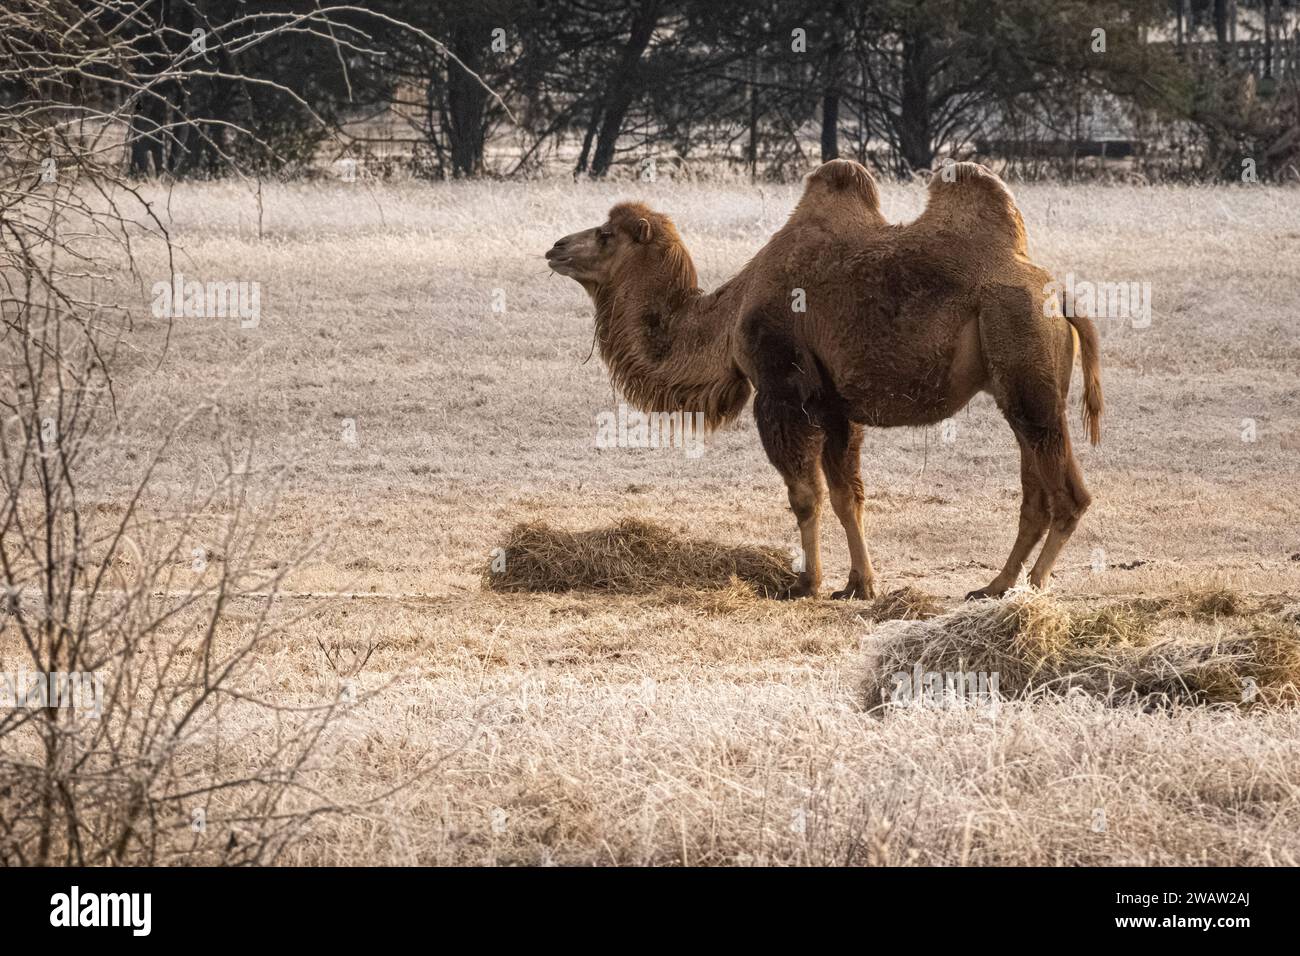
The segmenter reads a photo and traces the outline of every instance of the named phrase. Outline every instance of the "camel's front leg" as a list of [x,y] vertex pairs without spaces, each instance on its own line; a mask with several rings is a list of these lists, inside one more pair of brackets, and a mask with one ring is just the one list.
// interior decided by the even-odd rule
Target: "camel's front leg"
[[823,495],[820,462],[823,434],[821,429],[809,423],[799,409],[778,401],[760,391],[755,399],[754,412],[760,436],[769,459],[785,479],[791,509],[798,523],[802,554],[802,567],[798,572],[798,583],[778,596],[784,598],[815,596],[821,583],[821,564],[819,538],[819,523]]
[[798,573],[799,583],[780,596],[787,598],[816,596],[822,579],[819,534],[822,493],[819,477],[815,472],[811,479],[800,477],[787,482],[790,505],[798,523],[802,555],[802,568]]
[[865,538],[863,526],[865,492],[860,475],[860,453],[863,431],[860,425],[841,420],[826,425],[822,456],[823,468],[829,488],[832,506],[846,534],[851,563],[848,581],[843,589],[832,594],[835,599],[867,599],[875,597],[875,576]]

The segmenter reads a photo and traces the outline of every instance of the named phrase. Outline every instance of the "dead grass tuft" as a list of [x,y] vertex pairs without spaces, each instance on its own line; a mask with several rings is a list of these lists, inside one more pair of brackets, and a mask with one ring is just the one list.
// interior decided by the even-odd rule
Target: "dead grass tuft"
[[1212,619],[1237,616],[1250,612],[1248,601],[1239,593],[1229,588],[1218,585],[1210,585],[1205,587],[1185,589],[1174,598],[1166,609],[1171,614],[1203,619]]
[[943,606],[932,595],[911,586],[905,586],[890,592],[875,600],[863,616],[869,621],[878,622],[893,620],[922,620],[934,617],[943,612]]
[[628,518],[611,527],[575,532],[554,529],[542,522],[516,524],[504,545],[504,568],[494,572],[490,562],[482,575],[484,589],[513,592],[595,591],[628,594],[644,594],[663,588],[734,592],[738,583],[760,595],[774,595],[797,581],[787,554],[776,548],[725,545],[717,542],[683,537],[657,524]]
[[[858,686],[860,701],[870,709],[888,700],[897,672],[911,673],[917,665],[924,672],[981,672],[998,675],[998,691],[1004,699],[1023,698],[1039,692],[1063,694],[1076,689],[1112,703],[1262,705],[1293,704],[1300,700],[1300,632],[1275,616],[1256,614],[1240,617],[1245,605],[1240,596],[1224,590],[1205,595],[1182,595],[1169,601],[1118,603],[1074,615],[1048,593],[1017,588],[1000,601],[967,605],[930,620],[884,622],[867,638],[867,657]],[[1234,616],[1233,627],[1167,628],[1162,625],[1187,615],[1216,617]]]

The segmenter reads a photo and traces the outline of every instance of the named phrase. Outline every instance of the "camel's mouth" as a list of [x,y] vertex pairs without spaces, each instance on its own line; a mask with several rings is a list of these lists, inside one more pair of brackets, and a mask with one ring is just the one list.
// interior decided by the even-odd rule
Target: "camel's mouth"
[[548,264],[552,271],[562,275],[567,275],[571,273],[573,257],[564,255],[556,255],[554,249],[548,251],[545,255]]

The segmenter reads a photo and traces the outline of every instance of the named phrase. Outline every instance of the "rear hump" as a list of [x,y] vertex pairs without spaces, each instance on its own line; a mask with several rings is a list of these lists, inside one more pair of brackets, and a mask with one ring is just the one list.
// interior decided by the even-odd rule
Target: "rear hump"
[[806,217],[816,215],[831,215],[848,213],[856,217],[863,217],[874,224],[881,224],[885,222],[880,210],[880,194],[876,183],[867,169],[860,164],[849,160],[837,159],[822,164],[806,178],[802,197],[787,223],[787,227]]
[[1000,177],[980,164],[964,162],[945,165],[933,175],[929,185],[927,207],[914,224],[919,227],[933,227],[969,236],[986,247],[1007,248],[1022,255],[1028,253],[1024,223],[1010,191]]

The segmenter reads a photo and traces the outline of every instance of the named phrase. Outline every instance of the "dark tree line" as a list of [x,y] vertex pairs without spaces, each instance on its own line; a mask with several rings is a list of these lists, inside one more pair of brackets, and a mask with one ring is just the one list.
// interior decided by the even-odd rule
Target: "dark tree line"
[[[1073,159],[1095,147],[1088,129],[1103,121],[1142,131],[1138,148],[1161,146],[1191,175],[1236,175],[1241,155],[1253,157],[1259,177],[1285,176],[1300,163],[1300,89],[1297,85],[1297,0],[552,0],[376,0],[337,19],[356,25],[343,47],[282,33],[273,43],[240,45],[238,24],[268,9],[310,11],[316,0],[254,4],[236,0],[154,0],[152,22],[136,22],[142,52],[158,81],[136,104],[128,159],[135,174],[217,175],[231,162],[270,168],[307,164],[318,155],[328,128],[346,129],[355,153],[367,150],[366,117],[400,116],[416,172],[435,177],[528,174],[561,164],[576,176],[602,177],[622,164],[726,162],[759,175],[781,176],[816,160],[848,155],[889,174],[906,175],[949,155],[995,154]],[[167,66],[187,57],[208,67],[170,80]],[[210,117],[202,127],[170,123],[172,114]],[[400,19],[441,42],[439,47],[392,23]],[[206,53],[191,51],[195,31],[206,31]],[[256,141],[229,132],[234,123],[257,132]]]

